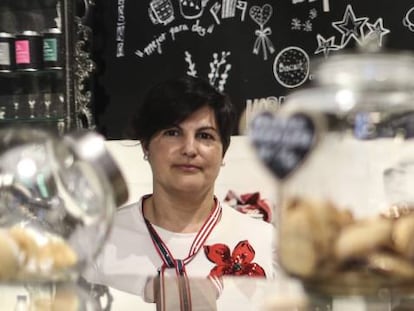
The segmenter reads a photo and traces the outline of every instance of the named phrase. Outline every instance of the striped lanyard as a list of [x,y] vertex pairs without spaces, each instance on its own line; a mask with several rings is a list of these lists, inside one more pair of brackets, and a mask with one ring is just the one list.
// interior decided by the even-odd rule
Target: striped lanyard
[[[183,259],[175,259],[174,257],[166,245],[162,240],[150,222],[145,217],[143,208],[144,204],[142,204],[142,213],[151,238],[156,250],[163,262],[162,266],[159,270],[160,284],[160,300],[161,310],[165,310],[165,289],[164,274],[166,269],[170,268],[174,268],[177,276],[181,311],[187,311],[192,310],[191,297],[189,282],[186,271],[186,264],[188,264],[202,248],[206,240],[220,219],[222,212],[222,208],[217,199],[215,197],[215,206],[203,225],[198,232],[191,246],[187,257]],[[212,280],[214,285],[220,289],[220,284],[215,284],[218,280]]]

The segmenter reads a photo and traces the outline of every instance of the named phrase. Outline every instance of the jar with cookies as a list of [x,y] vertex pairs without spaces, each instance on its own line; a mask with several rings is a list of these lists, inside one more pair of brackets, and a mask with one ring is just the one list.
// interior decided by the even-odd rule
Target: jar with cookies
[[346,53],[332,55],[323,60],[315,61],[312,70],[313,81],[309,86],[291,93],[278,112],[264,112],[256,116],[250,124],[249,136],[259,158],[275,177],[280,213],[278,228],[278,261],[287,274],[300,280],[307,289],[328,293],[372,293],[381,288],[409,288],[414,286],[414,81],[414,55],[405,52],[378,51],[374,52]]
[[103,137],[92,131],[81,131],[59,136],[40,128],[11,127],[0,130],[0,284],[30,284],[52,282],[71,282],[76,281],[81,272],[95,257],[105,241],[111,225],[115,207],[125,202],[128,194],[126,184],[116,164],[105,147]]

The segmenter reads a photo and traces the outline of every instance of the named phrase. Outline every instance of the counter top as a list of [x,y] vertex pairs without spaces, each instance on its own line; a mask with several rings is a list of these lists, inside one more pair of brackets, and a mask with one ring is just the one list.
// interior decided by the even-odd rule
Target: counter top
[[[291,278],[279,278],[273,281],[267,281],[260,279],[248,279],[239,277],[224,279],[224,291],[216,301],[208,301],[203,295],[202,287],[197,288],[194,292],[193,301],[193,310],[202,310],[206,311],[215,310],[266,311],[276,310],[315,311],[364,311],[395,311],[414,310],[414,291],[408,290],[403,291],[395,289],[383,288],[368,296],[356,295],[339,295],[331,296],[305,291],[300,282]],[[100,285],[64,283],[62,284],[0,284],[0,306],[2,311],[31,310],[88,311],[156,311],[156,304],[145,302],[143,297]]]

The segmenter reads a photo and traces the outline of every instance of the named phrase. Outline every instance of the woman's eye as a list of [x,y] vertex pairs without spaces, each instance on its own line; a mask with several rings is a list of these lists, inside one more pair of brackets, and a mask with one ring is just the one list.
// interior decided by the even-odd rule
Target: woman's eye
[[179,135],[179,131],[175,129],[167,129],[169,130],[165,130],[163,134],[166,136],[177,136]]
[[197,135],[202,139],[209,139],[214,140],[215,138],[212,134],[204,132],[200,133]]

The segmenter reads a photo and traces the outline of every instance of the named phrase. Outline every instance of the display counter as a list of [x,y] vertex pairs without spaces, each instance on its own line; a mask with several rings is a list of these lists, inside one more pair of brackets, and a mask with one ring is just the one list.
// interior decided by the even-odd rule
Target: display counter
[[[272,310],[349,311],[371,310],[380,311],[414,310],[414,289],[401,289],[379,288],[363,296],[352,292],[345,295],[326,295],[305,289],[299,281],[285,275],[280,270],[273,280],[255,278],[231,277],[223,279],[223,291],[217,296],[213,296],[202,286],[206,280],[191,280],[192,288],[191,293],[193,310],[235,310],[268,311]],[[157,310],[157,305],[141,293],[126,292],[119,289],[82,281],[74,283],[43,284],[0,284],[0,311],[32,310],[87,311],[91,310],[120,311],[136,311]],[[261,195],[275,203],[274,215],[278,215],[276,202],[277,194],[276,182],[256,158],[245,136],[235,136],[225,157],[225,165],[221,171],[216,184],[216,195],[222,200],[229,190],[241,193],[260,191]],[[140,196],[152,191],[152,177],[148,163],[144,161],[141,148],[137,141],[107,141],[106,145],[120,166],[131,194],[127,203],[138,200]],[[174,291],[170,291],[169,304],[173,305],[178,300]],[[277,225],[277,217],[273,217],[272,222]],[[179,310],[179,308],[171,308],[167,310]],[[278,234],[276,225],[274,234]]]
[[[202,291],[198,291],[193,298],[193,310],[218,311],[236,310],[247,311],[333,311],[399,311],[414,310],[414,291],[383,288],[369,296],[351,295],[340,295],[332,296],[306,292],[298,281],[290,278],[281,277],[273,281],[267,281],[256,279],[232,278],[224,280],[224,289],[221,295],[213,302],[202,295]],[[70,284],[6,285],[0,285],[0,305],[2,311],[45,310],[74,311],[153,311],[157,310],[155,303],[146,303],[143,297],[104,286],[68,283]]]

